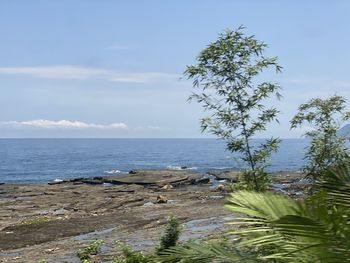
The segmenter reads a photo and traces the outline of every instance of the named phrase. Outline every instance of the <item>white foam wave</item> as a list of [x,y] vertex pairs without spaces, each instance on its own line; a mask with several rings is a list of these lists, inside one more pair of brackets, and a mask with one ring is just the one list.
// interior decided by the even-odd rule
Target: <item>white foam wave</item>
[[212,167],[213,170],[232,170],[233,169],[232,165],[231,167]]
[[54,178],[54,182],[63,182],[63,180],[61,179],[56,178],[55,180]]
[[121,171],[119,170],[115,170],[117,169],[113,170],[104,171],[104,173],[110,174],[114,174],[121,173]]
[[166,169],[175,170],[196,170],[199,168],[195,167],[180,166],[176,166],[170,165],[166,167],[168,168]]

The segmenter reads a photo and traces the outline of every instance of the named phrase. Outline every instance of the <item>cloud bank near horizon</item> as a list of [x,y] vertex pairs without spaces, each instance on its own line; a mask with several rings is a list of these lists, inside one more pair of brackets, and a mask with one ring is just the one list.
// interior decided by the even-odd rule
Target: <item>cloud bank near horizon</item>
[[125,123],[119,122],[108,124],[101,124],[89,123],[78,121],[61,120],[57,121],[48,120],[40,119],[35,120],[25,121],[12,121],[0,122],[0,126],[15,128],[31,128],[54,129],[128,129],[128,127]]
[[59,79],[74,80],[80,80],[99,79],[112,82],[131,83],[156,83],[173,82],[179,80],[180,74],[157,72],[123,72],[99,68],[94,68],[71,65],[51,65],[49,66],[21,67],[0,67],[0,74],[5,75],[21,75],[39,78]]

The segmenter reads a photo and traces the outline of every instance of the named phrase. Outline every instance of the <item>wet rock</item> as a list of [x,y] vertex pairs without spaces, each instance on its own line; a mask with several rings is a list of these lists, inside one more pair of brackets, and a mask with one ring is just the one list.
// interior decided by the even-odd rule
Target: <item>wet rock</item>
[[211,170],[213,171],[209,171],[206,173],[213,176],[218,180],[225,180],[229,182],[235,183],[238,182],[238,177],[240,172],[238,171],[223,171]]
[[225,197],[221,195],[216,195],[214,196],[210,196],[209,199],[215,200],[222,199]]
[[97,176],[92,178],[95,180],[103,180],[103,177],[101,176]]
[[81,178],[74,178],[69,180],[69,182],[78,182],[87,178],[79,177]]
[[131,170],[130,169],[129,174],[137,174],[137,171],[133,170]]
[[102,184],[105,182],[102,180],[96,179],[92,178],[94,179],[84,179],[80,181],[80,182],[88,184],[97,185]]
[[63,181],[56,181],[48,182],[49,185],[55,185],[65,183],[67,182],[65,181],[61,180]]
[[210,183],[210,178],[206,177],[203,177],[195,180],[195,184],[206,184]]

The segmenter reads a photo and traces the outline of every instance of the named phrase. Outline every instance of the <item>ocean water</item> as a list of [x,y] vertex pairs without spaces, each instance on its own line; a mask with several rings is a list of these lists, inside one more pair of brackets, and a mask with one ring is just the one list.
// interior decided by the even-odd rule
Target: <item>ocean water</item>
[[[225,150],[225,143],[215,139],[0,139],[0,182],[11,183],[42,183],[58,179],[65,179],[81,177],[89,177],[107,175],[116,175],[128,172],[133,169],[179,169],[186,167],[203,173],[211,169],[233,169],[242,167],[236,156]],[[279,152],[272,156],[269,171],[298,170],[303,164],[303,152],[308,143],[305,139],[288,139],[282,141]],[[256,139],[255,143],[260,142]]]

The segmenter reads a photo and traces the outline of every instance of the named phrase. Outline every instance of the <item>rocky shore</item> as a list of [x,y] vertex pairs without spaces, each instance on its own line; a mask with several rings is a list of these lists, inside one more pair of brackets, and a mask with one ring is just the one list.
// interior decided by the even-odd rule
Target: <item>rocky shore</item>
[[[100,262],[108,262],[116,252],[115,241],[119,240],[127,243],[137,249],[147,250],[152,249],[157,242],[162,232],[167,217],[172,214],[181,220],[185,227],[182,239],[198,239],[223,233],[227,227],[224,223],[224,217],[233,216],[223,208],[225,197],[228,193],[227,182],[237,182],[237,171],[212,171],[205,175],[187,170],[176,171],[172,170],[134,170],[127,175],[87,178],[79,178],[67,181],[58,181],[40,185],[16,185],[6,184],[0,185],[0,262],[37,262],[42,259],[52,262],[79,262],[76,252],[92,240],[101,239],[106,241],[101,254],[96,259]],[[305,184],[302,179],[302,174],[294,172],[283,172],[274,174],[273,190],[285,194],[297,196]]]

